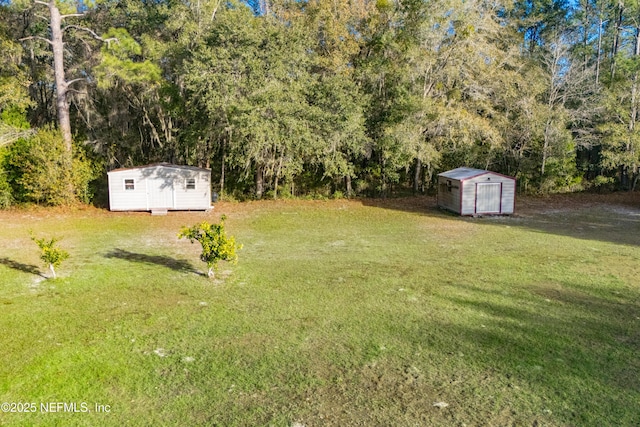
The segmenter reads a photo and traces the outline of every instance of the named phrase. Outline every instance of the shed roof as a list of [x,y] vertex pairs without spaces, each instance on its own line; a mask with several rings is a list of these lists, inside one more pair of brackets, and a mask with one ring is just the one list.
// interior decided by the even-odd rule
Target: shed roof
[[442,176],[446,178],[458,180],[462,181],[468,179],[473,178],[485,174],[489,173],[506,177],[506,178],[515,179],[512,177],[495,172],[479,169],[464,167],[460,167],[455,169],[451,170],[438,174],[438,176]]
[[199,172],[205,171],[210,173],[210,169],[196,167],[192,166],[171,164],[166,162],[160,162],[162,163],[157,163],[126,168],[122,168],[114,169],[107,173],[122,171],[130,170],[143,169],[157,167],[164,167],[178,169],[189,170]]
[[451,179],[462,180],[470,178],[484,174],[488,172],[487,170],[476,169],[472,168],[464,167],[461,167],[441,173],[438,175]]

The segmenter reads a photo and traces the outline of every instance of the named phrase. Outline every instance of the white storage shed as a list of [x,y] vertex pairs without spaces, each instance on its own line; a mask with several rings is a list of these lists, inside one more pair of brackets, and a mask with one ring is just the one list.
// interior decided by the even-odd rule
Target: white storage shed
[[110,211],[140,211],[165,212],[169,210],[206,210],[211,208],[211,173],[209,169],[165,163],[160,163],[136,167],[116,169],[108,172],[109,196]]
[[516,182],[515,178],[486,170],[460,167],[438,175],[438,206],[462,215],[484,215],[495,214],[500,215],[513,214],[515,207],[515,198]]

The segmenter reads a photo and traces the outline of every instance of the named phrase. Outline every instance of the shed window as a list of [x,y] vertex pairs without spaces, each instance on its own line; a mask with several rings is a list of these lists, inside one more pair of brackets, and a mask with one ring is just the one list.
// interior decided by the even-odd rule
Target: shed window
[[196,188],[196,182],[195,178],[187,178],[186,181],[186,189],[189,190],[195,190]]
[[135,190],[135,180],[133,179],[125,179],[124,182],[124,186],[125,190]]

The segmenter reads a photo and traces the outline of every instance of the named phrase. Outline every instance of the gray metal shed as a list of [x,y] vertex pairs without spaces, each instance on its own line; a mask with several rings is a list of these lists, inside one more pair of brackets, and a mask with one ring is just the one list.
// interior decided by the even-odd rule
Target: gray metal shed
[[515,206],[515,196],[516,182],[515,178],[486,170],[460,167],[438,175],[438,206],[462,215],[514,214]]
[[116,169],[108,172],[109,196],[110,211],[140,211],[163,212],[170,210],[206,210],[211,208],[211,173],[209,169],[165,163],[160,163],[136,167]]

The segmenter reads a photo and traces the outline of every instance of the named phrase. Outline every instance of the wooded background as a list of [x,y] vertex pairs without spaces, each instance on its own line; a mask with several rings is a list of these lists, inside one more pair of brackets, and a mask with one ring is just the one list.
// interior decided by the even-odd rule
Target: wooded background
[[106,170],[163,161],[212,168],[215,191],[230,197],[377,196],[406,191],[423,192],[433,189],[435,174],[459,166],[485,168],[517,177],[519,192],[635,189],[639,177],[640,135],[638,128],[640,53],[640,6],[638,0],[493,0],[274,0],[246,1],[198,0],[0,1],[0,206],[29,202],[57,204],[91,200],[104,184]]

